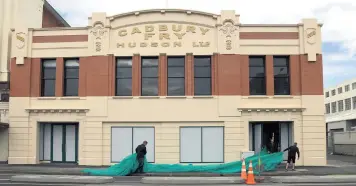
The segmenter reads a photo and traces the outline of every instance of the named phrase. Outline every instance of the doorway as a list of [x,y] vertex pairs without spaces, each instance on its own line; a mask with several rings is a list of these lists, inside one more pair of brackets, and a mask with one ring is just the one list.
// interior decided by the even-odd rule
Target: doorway
[[[282,122],[276,121],[278,122],[252,122],[249,124],[250,142],[250,150],[256,153],[260,153],[261,149],[265,148],[271,153],[280,152],[287,148],[294,143],[293,140],[293,122]],[[287,160],[287,151],[284,154],[284,159]]]
[[77,163],[78,157],[78,123],[41,123],[40,126],[40,161],[48,161],[52,163]]

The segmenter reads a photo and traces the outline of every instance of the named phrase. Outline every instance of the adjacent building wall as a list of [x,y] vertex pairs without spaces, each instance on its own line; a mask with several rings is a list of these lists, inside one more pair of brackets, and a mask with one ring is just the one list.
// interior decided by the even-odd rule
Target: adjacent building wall
[[333,152],[334,154],[338,154],[347,155],[356,156],[356,132],[352,131],[347,131],[349,132],[334,132],[333,135]]

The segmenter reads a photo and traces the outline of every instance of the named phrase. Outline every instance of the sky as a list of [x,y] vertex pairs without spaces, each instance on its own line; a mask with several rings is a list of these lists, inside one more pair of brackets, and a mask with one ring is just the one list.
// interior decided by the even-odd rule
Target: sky
[[304,18],[317,18],[319,22],[324,24],[322,28],[322,38],[323,42],[322,47],[323,55],[324,87],[328,88],[350,79],[356,78],[356,0],[127,0],[47,0],[63,17],[71,26],[88,26],[88,17],[94,12],[106,12],[108,16],[137,10],[152,9],[162,9],[166,8],[173,9],[185,9],[202,11],[212,13],[219,14],[221,10],[235,10],[236,14],[240,14],[240,22],[243,24],[293,24],[298,23]]

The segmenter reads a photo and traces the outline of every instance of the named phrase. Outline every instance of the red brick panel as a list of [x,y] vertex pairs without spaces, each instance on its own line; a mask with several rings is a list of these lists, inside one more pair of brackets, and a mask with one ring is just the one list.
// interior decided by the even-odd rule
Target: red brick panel
[[41,59],[39,58],[33,58],[32,60],[28,59],[31,61],[31,73],[30,71],[31,79],[30,96],[33,97],[40,97],[41,95],[41,86],[42,80],[41,82],[42,71],[41,67],[42,67],[41,63]]
[[307,55],[301,55],[300,59],[301,67],[301,87],[302,95],[323,95],[323,78],[322,57],[321,55],[317,55],[317,61],[315,62],[309,62],[307,58]]
[[158,87],[158,95],[161,96],[167,96],[167,81],[168,83],[167,76],[167,58],[166,54],[160,54],[159,59],[159,68],[158,73],[159,71],[158,82],[159,82]]
[[30,95],[30,90],[31,78],[30,74],[31,68],[31,59],[27,58],[26,57],[23,65],[17,65],[16,62],[16,58],[12,58],[11,61],[10,85],[10,96],[13,97],[29,97]]
[[56,27],[65,27],[65,25],[59,20],[51,13],[50,14],[50,10],[49,12],[45,6],[43,8],[42,22],[42,26],[43,28]]
[[266,80],[266,95],[271,96],[275,95],[274,94],[274,78],[273,61],[273,56],[271,55],[267,55],[266,58],[265,68]]
[[249,56],[247,55],[241,55],[240,58],[240,62],[241,84],[241,95],[246,96],[250,95],[249,86]]
[[299,39],[299,33],[297,32],[240,32],[240,39]]
[[212,57],[211,66],[211,83],[212,95],[219,95],[218,84],[217,85],[218,79],[218,66],[219,54],[215,53],[214,53]]
[[194,58],[192,54],[191,53],[187,53],[185,59],[185,95],[188,96],[193,96],[194,94],[194,66],[193,62]]
[[141,58],[139,54],[135,54],[133,57],[132,74],[132,95],[135,96],[140,96],[141,94]]
[[62,58],[57,58],[56,65],[56,80],[55,91],[55,95],[56,97],[60,97],[63,96],[64,90],[64,59]]
[[290,58],[289,70],[290,72],[290,94],[293,95],[301,95],[301,75],[300,77],[301,72],[300,70],[301,66],[300,59],[300,55],[291,55]]
[[112,55],[107,56],[109,57],[109,65],[108,63],[109,67],[108,71],[109,75],[108,73],[109,80],[108,81],[109,87],[108,86],[109,95],[107,96],[115,96],[116,82],[116,62],[115,57],[116,56]]
[[242,71],[241,68],[242,64],[240,60],[241,59],[240,55],[218,55],[217,72],[217,87],[218,95],[241,95],[242,89],[242,80],[241,75]]
[[109,72],[110,56],[92,56],[87,58],[85,61],[86,79],[86,95],[89,96],[106,96],[110,95],[109,92]]
[[88,35],[56,35],[52,36],[33,36],[33,43],[50,43],[67,42],[87,42],[88,40]]
[[78,96],[81,97],[85,97],[86,95],[86,83],[87,85],[86,78],[86,71],[87,71],[86,67],[87,63],[86,60],[89,58],[85,57],[81,57],[79,60],[79,79]]

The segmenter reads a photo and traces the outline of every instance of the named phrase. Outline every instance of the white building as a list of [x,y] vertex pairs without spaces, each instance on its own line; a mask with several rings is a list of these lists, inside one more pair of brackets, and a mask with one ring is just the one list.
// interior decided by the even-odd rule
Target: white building
[[328,132],[332,131],[337,132],[341,132],[355,130],[356,124],[356,78],[351,80],[346,81],[336,86],[328,88],[324,90],[325,102],[325,112],[327,127]]

